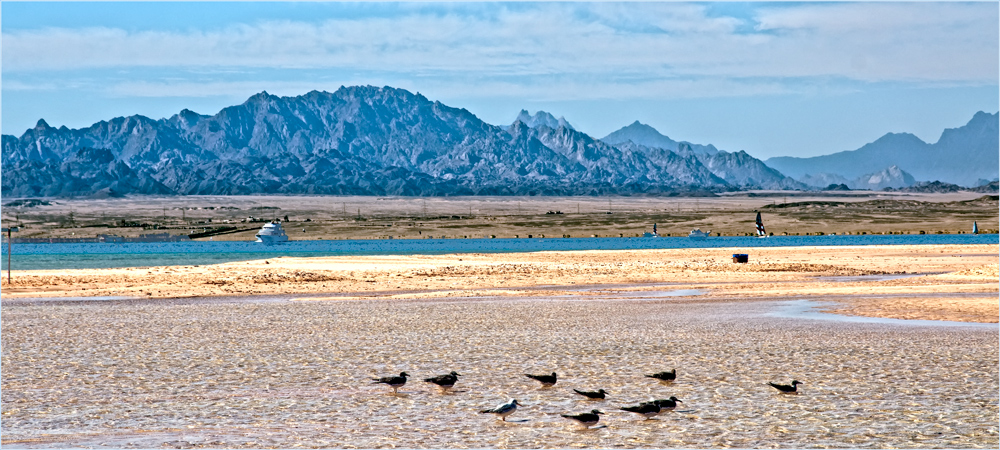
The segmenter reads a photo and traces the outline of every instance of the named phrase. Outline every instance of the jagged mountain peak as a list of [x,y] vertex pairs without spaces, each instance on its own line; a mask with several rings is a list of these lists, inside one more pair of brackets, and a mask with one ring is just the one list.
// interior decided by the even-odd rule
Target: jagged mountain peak
[[557,119],[551,114],[547,112],[539,110],[533,116],[526,110],[522,109],[519,113],[514,122],[521,122],[527,125],[531,128],[536,128],[540,126],[545,126],[553,129],[564,128],[575,130],[562,115]]
[[[524,110],[509,128],[487,124],[465,109],[451,107],[404,89],[369,86],[341,87],[334,92],[314,91],[296,97],[281,97],[262,91],[211,116],[184,109],[168,119],[153,120],[139,115],[115,118],[65,133],[30,129],[21,137],[4,136],[3,195],[90,195],[81,186],[109,189],[121,194],[233,195],[267,193],[365,195],[586,195],[654,193],[693,189],[727,189],[731,186],[693,155],[676,155],[667,150],[620,149],[574,129],[564,120],[541,110],[533,115]],[[765,179],[754,175],[752,182],[764,186]],[[728,162],[724,169],[730,172],[741,170]]]
[[860,177],[848,185],[853,189],[858,189],[881,190],[887,188],[892,188],[897,189],[909,187],[917,183],[912,175],[904,171],[894,164],[892,166],[877,172],[867,174]]

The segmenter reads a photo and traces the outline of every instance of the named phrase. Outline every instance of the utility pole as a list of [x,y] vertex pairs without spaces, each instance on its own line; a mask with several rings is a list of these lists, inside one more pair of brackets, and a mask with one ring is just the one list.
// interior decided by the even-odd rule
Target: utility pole
[[7,251],[8,261],[7,267],[8,281],[8,285],[11,286],[11,259],[12,245],[12,241],[11,232],[19,232],[19,227],[7,227],[0,229],[0,232],[7,232],[8,253]]

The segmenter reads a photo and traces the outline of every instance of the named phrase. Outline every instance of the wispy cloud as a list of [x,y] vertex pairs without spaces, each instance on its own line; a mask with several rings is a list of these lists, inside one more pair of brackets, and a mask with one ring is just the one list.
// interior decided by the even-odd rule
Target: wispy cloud
[[587,79],[612,91],[623,75],[668,80],[655,84],[672,92],[702,76],[711,84],[720,79],[827,77],[864,81],[996,83],[998,45],[997,5],[993,3],[868,3],[801,4],[761,7],[752,19],[708,15],[704,6],[696,4],[611,4],[545,4],[429,13],[413,7],[402,8],[399,15],[353,19],[335,18],[313,22],[273,21],[233,25],[215,29],[179,31],[130,31],[114,28],[51,28],[13,31],[3,33],[3,69],[5,74],[109,68],[164,67],[209,70],[213,68],[332,69],[394,73],[399,77],[460,76],[467,79],[504,77],[516,86],[534,84],[534,79],[558,76]]

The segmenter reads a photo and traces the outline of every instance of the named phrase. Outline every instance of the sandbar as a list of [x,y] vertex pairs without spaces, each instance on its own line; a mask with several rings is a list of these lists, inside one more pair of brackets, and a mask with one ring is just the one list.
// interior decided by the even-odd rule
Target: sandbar
[[[931,245],[692,249],[379,256],[349,256],[298,258],[284,257],[210,265],[43,271],[14,271],[11,285],[3,278],[3,302],[23,302],[55,298],[137,298],[160,299],[195,297],[293,295],[304,301],[380,300],[503,297],[578,297],[625,298],[645,292],[692,291],[698,294],[673,298],[678,302],[741,302],[783,299],[811,299],[831,302],[826,310],[840,314],[902,319],[997,323],[1000,310],[998,299],[998,244],[982,245]],[[750,261],[744,265],[732,262],[732,253],[749,253]]]

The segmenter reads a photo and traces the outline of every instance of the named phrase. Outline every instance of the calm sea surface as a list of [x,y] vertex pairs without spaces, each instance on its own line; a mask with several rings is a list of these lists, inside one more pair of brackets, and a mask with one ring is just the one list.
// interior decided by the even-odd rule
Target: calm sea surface
[[[300,257],[349,255],[380,255],[519,252],[696,248],[725,248],[750,249],[760,247],[952,244],[998,244],[998,234],[959,234],[955,235],[898,235],[776,236],[764,239],[752,237],[715,237],[700,241],[682,237],[638,238],[558,238],[516,239],[431,239],[367,240],[322,240],[294,241],[270,246],[248,241],[144,243],[14,244],[10,267],[22,270],[40,270],[210,264],[285,256]],[[7,267],[7,244],[2,244],[2,269]]]

